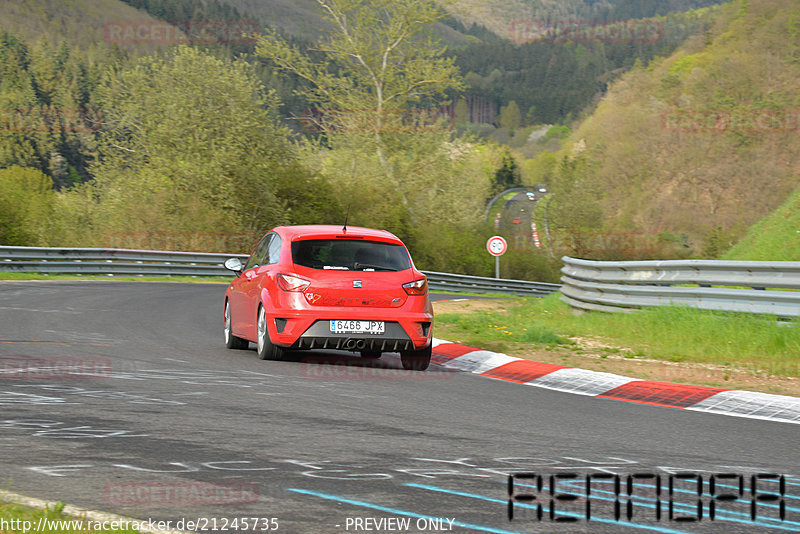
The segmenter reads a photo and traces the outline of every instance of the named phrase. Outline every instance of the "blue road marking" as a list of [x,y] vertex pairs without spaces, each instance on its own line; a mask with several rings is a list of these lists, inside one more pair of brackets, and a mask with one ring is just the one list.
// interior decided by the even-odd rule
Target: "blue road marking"
[[[404,510],[393,508],[353,499],[342,496],[295,488],[288,488],[288,491],[314,496],[321,498],[376,510],[397,515],[401,515],[421,519],[441,519],[441,517],[432,516]],[[524,534],[524,533],[468,523],[461,522],[456,520],[453,525],[479,531],[495,534]]]
[[[412,483],[411,482],[403,485],[411,487],[477,499],[495,503],[507,505],[508,501],[477,494],[451,490],[434,486]],[[593,516],[592,520],[601,523],[606,523],[614,525],[653,531],[665,534],[690,534],[685,531],[681,531],[659,526],[654,526],[623,521],[619,521],[603,518],[594,518]],[[563,510],[559,515],[574,517],[579,519],[586,517],[582,514],[572,513]],[[515,507],[536,509],[536,506],[523,503],[514,503]]]

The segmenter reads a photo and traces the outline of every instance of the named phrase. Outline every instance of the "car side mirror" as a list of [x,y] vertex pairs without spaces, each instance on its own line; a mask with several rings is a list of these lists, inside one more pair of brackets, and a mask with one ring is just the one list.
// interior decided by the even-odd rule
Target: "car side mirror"
[[244,266],[242,262],[239,258],[228,258],[224,263],[224,267],[227,269],[235,272],[237,276],[240,275],[243,270]]

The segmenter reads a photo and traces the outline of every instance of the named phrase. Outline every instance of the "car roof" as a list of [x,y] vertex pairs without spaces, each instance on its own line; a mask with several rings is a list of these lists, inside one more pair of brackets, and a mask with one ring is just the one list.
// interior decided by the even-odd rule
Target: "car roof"
[[378,241],[383,241],[402,244],[401,240],[389,231],[352,226],[345,227],[336,225],[297,225],[295,226],[281,226],[271,230],[277,232],[290,241],[312,239],[348,238],[361,239],[366,239]]

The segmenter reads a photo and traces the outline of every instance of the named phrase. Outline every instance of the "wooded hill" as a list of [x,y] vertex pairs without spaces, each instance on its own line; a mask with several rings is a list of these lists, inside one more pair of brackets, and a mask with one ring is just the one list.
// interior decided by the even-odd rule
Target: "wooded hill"
[[[594,113],[573,133],[567,145],[534,180],[545,181],[547,173],[561,193],[553,199],[554,213],[560,213],[559,226],[576,230],[595,226],[607,231],[625,231],[657,236],[665,243],[673,243],[672,255],[716,257],[735,243],[751,225],[785,202],[789,194],[800,185],[800,144],[796,141],[800,120],[800,8],[795,0],[739,0],[724,6],[709,30],[688,40],[678,51],[645,67],[638,66],[612,85]],[[583,213],[584,221],[570,214]]]
[[[194,4],[181,0],[78,0],[90,15],[69,11],[63,3],[46,12],[50,26],[19,19],[16,29],[23,36],[46,32],[47,40],[0,34],[0,109],[7,111],[0,137],[0,167],[18,198],[42,186],[41,173],[62,189],[52,198],[45,193],[35,222],[14,215],[6,241],[18,244],[103,244],[110,227],[148,234],[169,228],[197,236],[225,226],[252,237],[269,224],[337,220],[352,201],[351,221],[385,227],[407,239],[428,269],[487,274],[492,268],[481,253],[489,227],[481,226],[485,200],[520,176],[507,148],[425,122],[419,131],[399,128],[383,137],[393,157],[363,151],[363,132],[318,134],[285,128],[287,115],[310,109],[303,97],[295,95],[296,79],[277,70],[266,56],[248,44],[160,48],[155,55],[141,48],[121,48],[94,33],[83,45],[70,32],[87,20],[114,20],[123,16],[230,20],[245,17],[249,4],[215,0]],[[482,40],[454,52],[468,84],[455,75],[443,94],[413,103],[454,109],[455,116],[469,116],[459,101],[473,102],[490,121],[493,101],[515,111],[505,130],[546,118],[559,125],[541,133],[566,148],[555,153],[549,143],[534,160],[518,161],[528,184],[547,183],[553,193],[535,215],[562,249],[533,258],[529,248],[508,256],[510,276],[544,279],[562,253],[607,258],[609,251],[593,249],[599,234],[642,236],[648,252],[612,250],[613,257],[719,257],[753,224],[782,204],[798,185],[797,111],[799,70],[798,9],[792,0],[740,1],[669,16],[659,19],[674,37],[655,43],[512,43],[452,20],[448,22],[461,33]],[[289,37],[289,42],[318,60],[321,52],[308,42]],[[237,90],[240,98],[235,111],[225,109],[219,96]],[[52,209],[61,214],[59,226],[48,229],[38,223]],[[276,153],[248,149],[249,145],[290,147]],[[48,0],[30,2],[33,15],[50,6]],[[244,128],[237,117],[252,117],[252,128]],[[400,201],[396,198],[398,180],[407,187]],[[35,237],[20,231],[28,226],[42,230]],[[526,108],[525,98],[545,98]],[[153,194],[140,210],[143,191]],[[360,109],[360,102],[333,109]],[[253,203],[254,190],[267,195]],[[573,119],[583,113],[592,114],[586,121]],[[203,69],[219,73],[210,78]]]
[[142,11],[130,6],[119,0],[74,0],[68,3],[61,0],[0,0],[0,30],[13,33],[21,39],[32,43],[44,38],[52,44],[59,44],[62,40],[85,49],[104,42],[104,32],[108,23],[114,21],[153,21],[157,19]]
[[682,12],[721,3],[720,0],[563,0],[556,1],[540,0],[456,0],[445,5],[449,13],[467,27],[475,24],[484,26],[500,37],[510,39],[516,26],[522,23],[536,21],[606,21],[640,19],[657,16],[664,16],[670,13]]

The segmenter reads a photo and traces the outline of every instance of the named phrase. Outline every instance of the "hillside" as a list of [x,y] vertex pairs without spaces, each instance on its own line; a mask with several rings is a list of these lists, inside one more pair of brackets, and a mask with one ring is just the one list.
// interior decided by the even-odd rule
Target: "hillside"
[[43,36],[55,45],[62,40],[84,48],[93,45],[106,42],[106,31],[109,24],[121,21],[147,22],[156,20],[147,14],[137,10],[119,0],[74,0],[68,3],[61,0],[0,0],[0,30],[11,32],[28,42],[35,42]]
[[604,20],[616,20],[639,19],[689,10],[722,3],[722,0],[606,0],[602,1],[584,0],[456,0],[446,6],[449,13],[464,24],[468,26],[474,23],[485,26],[500,37],[511,38],[515,27],[534,21],[579,21],[584,22]]
[[[245,21],[253,24],[259,28],[270,27],[300,40],[315,41],[327,28],[328,22],[323,18],[319,4],[314,0],[121,0],[127,4],[146,12],[160,20],[173,21],[194,20],[199,19],[213,21]],[[474,37],[467,35],[463,28],[456,28],[454,24],[439,23],[435,26],[438,36],[445,44],[460,46],[472,41]]]
[[[596,222],[607,230],[639,232],[679,243],[685,255],[716,257],[744,234],[748,227],[781,205],[800,184],[800,146],[797,142],[798,112],[800,105],[800,8],[795,0],[738,1],[723,7],[710,30],[690,40],[670,57],[652,62],[647,68],[637,67],[613,84],[591,117],[579,127],[560,156],[567,156],[571,168],[581,169],[581,188],[570,192],[569,202],[586,193],[586,207],[599,202],[600,216]],[[566,218],[560,222],[569,228],[571,222]]]
[[800,190],[797,190],[777,209],[752,226],[741,240],[723,256],[723,259],[736,260],[800,261]]

